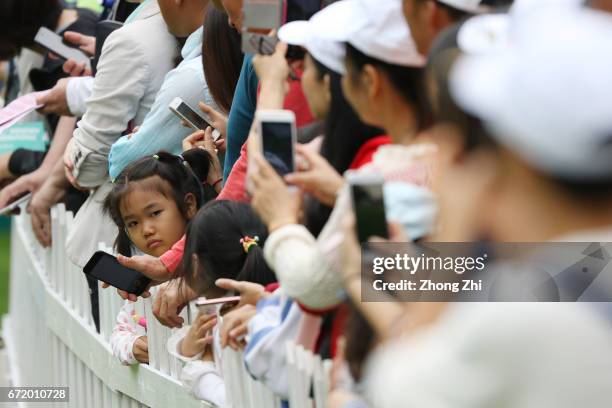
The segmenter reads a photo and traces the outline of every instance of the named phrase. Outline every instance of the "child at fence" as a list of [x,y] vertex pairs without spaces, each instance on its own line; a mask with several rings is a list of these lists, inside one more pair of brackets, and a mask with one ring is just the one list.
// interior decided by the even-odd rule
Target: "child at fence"
[[[118,227],[118,234],[115,243],[115,250],[122,255],[143,254],[160,256],[182,237],[189,221],[195,214],[204,201],[202,182],[206,181],[213,158],[207,150],[196,148],[185,152],[181,157],[163,152],[140,159],[126,168],[114,182],[112,190],[106,198],[103,208],[111,217]],[[136,312],[135,303],[126,300],[117,317],[117,323],[110,337],[110,344],[114,355],[124,364],[148,363],[148,352],[146,332],[146,320]]]
[[[225,297],[226,291],[215,285],[216,279],[225,278],[241,281],[247,281],[266,285],[276,281],[275,275],[265,262],[262,249],[267,237],[267,229],[248,204],[222,200],[216,200],[205,205],[195,216],[188,226],[185,253],[179,273],[183,275],[185,284],[197,294],[209,298]],[[179,330],[168,340],[168,352],[187,363],[181,372],[181,379],[186,387],[195,397],[221,406],[225,406],[225,390],[221,370],[221,351],[219,331],[217,323],[222,321],[222,313],[218,312],[214,315],[199,314],[194,323]]]

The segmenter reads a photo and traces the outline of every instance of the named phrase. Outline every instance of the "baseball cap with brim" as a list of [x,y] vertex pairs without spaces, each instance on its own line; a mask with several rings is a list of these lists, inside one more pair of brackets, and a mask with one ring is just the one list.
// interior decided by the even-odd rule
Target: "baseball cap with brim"
[[318,36],[337,42],[344,42],[348,43],[364,54],[371,57],[390,64],[412,67],[421,67],[425,65],[425,58],[418,53],[402,11],[402,3],[398,0],[343,0],[332,4],[313,16],[310,21],[318,25]]
[[532,13],[514,24],[509,45],[502,51],[487,55],[465,56],[458,60],[450,75],[450,89],[459,106],[483,120],[493,138],[520,156],[533,167],[545,173],[569,180],[595,180],[612,178],[612,119],[610,99],[612,90],[612,18],[603,13],[577,8],[548,8],[539,12]]
[[344,74],[344,69],[345,47],[344,43],[329,40],[316,35],[321,28],[315,18],[308,21],[296,21],[285,24],[278,30],[278,36],[280,40],[289,44],[304,47],[311,55],[311,56],[333,71],[340,74]]
[[439,2],[458,10],[474,14],[482,13],[488,11],[487,7],[481,5],[481,0],[438,0]]

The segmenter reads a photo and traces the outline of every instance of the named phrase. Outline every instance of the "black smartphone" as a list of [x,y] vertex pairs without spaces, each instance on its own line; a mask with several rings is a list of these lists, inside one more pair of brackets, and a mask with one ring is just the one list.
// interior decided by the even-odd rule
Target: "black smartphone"
[[139,272],[121,265],[114,256],[102,251],[97,251],[87,263],[83,269],[84,273],[108,284],[114,287],[136,295],[141,295],[152,280]]
[[34,39],[35,42],[41,45],[58,56],[66,60],[71,58],[80,63],[84,62],[88,65],[90,64],[90,60],[89,56],[79,49],[71,45],[66,44],[61,36],[45,27],[41,27],[37,33]]
[[360,243],[366,243],[370,237],[375,236],[385,238],[389,237],[385,211],[383,191],[383,180],[377,176],[353,175],[348,175],[347,179],[351,189],[352,202],[356,220],[356,230],[358,237]]

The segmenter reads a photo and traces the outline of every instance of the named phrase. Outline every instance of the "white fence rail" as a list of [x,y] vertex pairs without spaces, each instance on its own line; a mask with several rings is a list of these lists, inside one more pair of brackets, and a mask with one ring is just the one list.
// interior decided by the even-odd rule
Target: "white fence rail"
[[[31,231],[29,215],[25,214],[14,218],[11,233],[10,300],[9,313],[3,321],[3,334],[7,347],[13,385],[19,386],[64,386],[70,389],[70,403],[54,403],[48,406],[84,408],[189,407],[208,407],[209,405],[195,399],[187,393],[178,380],[182,366],[181,362],[167,353],[165,344],[173,332],[159,323],[152,314],[151,299],[140,300],[137,305],[138,314],[146,317],[150,364],[125,367],[112,354],[108,341],[123,302],[112,289],[99,289],[100,334],[96,332],[91,313],[89,290],[84,274],[66,258],[64,249],[67,234],[73,222],[73,214],[66,211],[63,205],[52,208],[52,247],[46,250],[38,244]],[[287,344],[288,371],[290,390],[289,401],[291,408],[324,408],[331,363],[293,344]],[[228,348],[223,351],[223,370],[226,386],[227,406],[234,408],[280,408],[280,399],[261,384],[250,377],[244,367],[242,355]],[[187,307],[183,316],[189,322]]]

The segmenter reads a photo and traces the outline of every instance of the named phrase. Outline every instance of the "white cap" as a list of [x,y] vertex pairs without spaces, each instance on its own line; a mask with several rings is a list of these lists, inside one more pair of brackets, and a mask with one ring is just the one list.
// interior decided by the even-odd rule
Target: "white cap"
[[278,32],[278,36],[280,40],[291,45],[297,45],[306,48],[309,53],[317,60],[330,69],[340,74],[344,74],[345,71],[344,62],[346,51],[344,43],[330,40],[322,37],[316,34],[323,28],[316,22],[321,22],[321,19],[315,19],[316,14],[308,21],[296,21],[283,25]]
[[458,105],[483,120],[493,137],[536,168],[546,173],[571,180],[593,180],[612,177],[612,25],[612,18],[607,14],[585,9],[562,7],[543,10],[516,21],[511,31],[510,45],[500,52],[487,55],[463,57],[459,59],[450,75],[450,87]]
[[507,13],[483,14],[471,18],[464,22],[460,29],[457,39],[459,47],[462,52],[469,54],[485,54],[497,52],[509,45],[510,37],[510,31],[514,22],[522,18],[527,18],[531,15],[545,8],[556,7],[575,7],[583,5],[584,0],[515,0]]
[[414,67],[421,67],[425,65],[426,60],[417,50],[403,15],[401,0],[343,0],[332,4],[313,16],[312,23],[316,20],[318,29],[318,36],[337,42],[347,42],[366,55],[394,65]]
[[483,7],[480,4],[482,0],[437,0],[441,3],[459,10],[471,13],[479,13],[484,11]]

